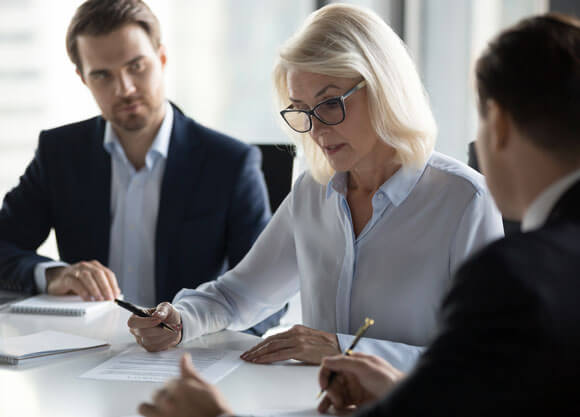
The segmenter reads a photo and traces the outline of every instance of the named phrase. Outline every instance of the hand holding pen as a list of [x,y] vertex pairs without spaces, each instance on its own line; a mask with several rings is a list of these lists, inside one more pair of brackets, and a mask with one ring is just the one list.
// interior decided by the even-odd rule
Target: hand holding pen
[[[114,299],[115,303],[116,303],[121,307],[127,310],[140,317],[154,317],[147,310],[140,307],[119,299]],[[158,324],[158,326],[173,332],[177,332],[177,330],[163,322]]]
[[350,350],[346,350],[345,354],[324,358],[319,376],[319,383],[326,394],[318,407],[319,412],[326,413],[331,406],[340,411],[345,410],[352,412],[352,406],[356,407],[379,399],[386,395],[405,375],[382,358],[372,355],[354,352],[352,344]]
[[[368,328],[374,324],[374,320],[369,318],[365,318],[365,322],[358,330],[355,335],[355,338],[347,350],[342,355],[350,356],[352,353],[352,351],[356,346],[360,339],[363,335],[368,329]],[[331,372],[328,378],[327,386],[330,386],[336,376],[336,372]],[[320,398],[323,394],[325,390],[323,388],[318,394],[317,398]]]
[[[131,305],[122,307],[134,313],[129,319],[127,323],[130,329],[130,333],[135,337],[137,343],[142,346],[148,351],[153,352],[165,350],[180,343],[182,337],[181,316],[179,312],[169,303],[165,302],[160,304],[154,309],[144,309]],[[120,300],[116,303],[121,305]],[[121,303],[126,304],[126,302]]]

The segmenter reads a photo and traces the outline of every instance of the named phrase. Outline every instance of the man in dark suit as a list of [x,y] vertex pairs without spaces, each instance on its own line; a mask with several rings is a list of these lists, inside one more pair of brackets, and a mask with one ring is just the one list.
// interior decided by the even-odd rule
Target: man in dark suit
[[[339,409],[367,404],[358,416],[541,416],[580,415],[580,404],[576,398],[580,371],[580,309],[578,305],[580,280],[580,21],[563,16],[545,15],[527,19],[502,33],[490,45],[477,64],[476,75],[479,100],[480,126],[477,144],[478,157],[490,189],[505,217],[522,220],[522,232],[493,243],[466,262],[458,271],[454,284],[443,305],[440,332],[412,372],[406,377],[382,359],[362,354],[325,358],[320,375],[320,386],[328,391],[319,408],[323,413],[332,405]],[[139,411],[147,416],[167,416],[167,409],[188,410],[188,416],[214,417],[230,411],[224,400],[199,377],[185,358],[182,362],[182,378],[167,385],[162,395],[155,395],[155,404],[142,404]],[[329,384],[331,372],[338,373]]]
[[[112,299],[122,291],[128,300],[148,306],[171,299],[182,288],[191,288],[213,279],[241,260],[270,218],[268,199],[260,167],[261,157],[257,149],[202,126],[186,116],[165,98],[163,75],[167,57],[160,39],[159,21],[141,0],[90,0],[80,6],[70,24],[67,35],[67,51],[83,83],[89,88],[101,110],[103,116],[42,132],[36,154],[16,188],[6,195],[0,215],[0,285],[5,289],[31,293],[46,291],[51,294],[77,293],[86,299]],[[56,262],[34,253],[54,227],[61,261]],[[274,317],[257,332],[278,322]]]

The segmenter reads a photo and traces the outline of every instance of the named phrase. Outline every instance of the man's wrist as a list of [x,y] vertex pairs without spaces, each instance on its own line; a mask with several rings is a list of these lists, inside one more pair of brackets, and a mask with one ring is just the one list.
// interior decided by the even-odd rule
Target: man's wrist
[[48,285],[47,276],[47,271],[54,268],[61,267],[67,267],[68,265],[67,263],[60,261],[48,261],[46,262],[41,262],[36,265],[34,271],[34,278],[37,289],[38,292],[43,293],[47,291],[47,283]]
[[59,277],[60,275],[62,270],[66,268],[65,266],[57,266],[53,267],[50,267],[45,270],[45,274],[47,286],[49,285],[51,281]]

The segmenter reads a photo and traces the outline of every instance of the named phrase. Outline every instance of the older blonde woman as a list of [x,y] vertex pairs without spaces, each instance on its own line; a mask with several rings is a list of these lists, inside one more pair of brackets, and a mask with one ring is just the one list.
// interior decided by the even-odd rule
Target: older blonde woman
[[[437,129],[417,72],[400,39],[376,14],[361,8],[338,4],[325,7],[311,15],[301,30],[284,45],[274,71],[275,90],[282,110],[281,115],[305,153],[310,168],[299,179],[247,256],[233,269],[216,280],[192,290],[181,290],[172,303],[158,306],[154,320],[132,317],[128,322],[139,343],[149,350],[161,350],[201,335],[223,329],[246,329],[278,310],[300,290],[304,325],[266,339],[241,357],[260,364],[289,359],[315,363],[346,348],[366,316],[377,321],[358,346],[362,352],[378,354],[403,371],[411,369],[422,348],[435,335],[437,311],[455,269],[474,251],[503,234],[501,219],[480,175],[461,163],[433,151]],[[183,328],[177,335],[155,327],[161,320]]]

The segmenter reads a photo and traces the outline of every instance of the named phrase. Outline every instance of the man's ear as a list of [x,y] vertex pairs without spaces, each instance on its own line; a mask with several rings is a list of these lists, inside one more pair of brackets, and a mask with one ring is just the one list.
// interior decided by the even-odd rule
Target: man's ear
[[486,103],[487,116],[490,132],[490,145],[493,150],[498,151],[505,149],[508,145],[511,137],[512,121],[510,116],[494,99],[488,99]]
[[76,73],[79,77],[81,79],[82,83],[86,85],[86,82],[81,71],[77,66],[75,71]]
[[161,44],[158,49],[158,56],[161,62],[163,68],[165,68],[167,60],[166,48],[165,45]]

